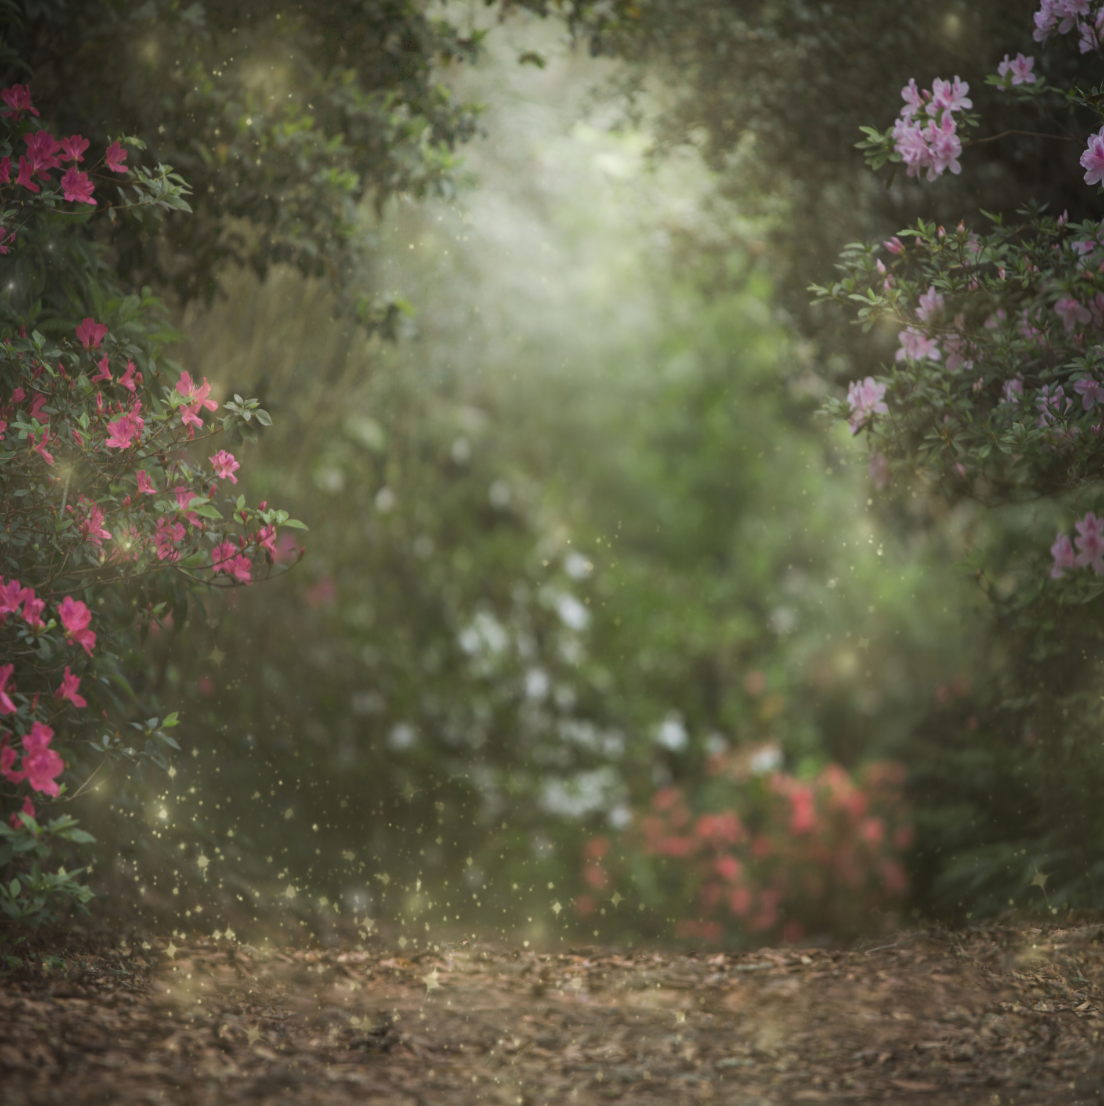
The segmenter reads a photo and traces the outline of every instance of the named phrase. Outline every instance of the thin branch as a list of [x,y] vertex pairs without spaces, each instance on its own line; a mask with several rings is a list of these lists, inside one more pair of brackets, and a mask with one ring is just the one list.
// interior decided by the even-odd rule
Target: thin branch
[[972,145],[987,143],[1009,136],[1017,136],[1034,137],[1069,142],[1078,142],[1077,137],[1037,132],[1033,132],[1011,129],[984,138],[970,139],[963,143],[964,147]]

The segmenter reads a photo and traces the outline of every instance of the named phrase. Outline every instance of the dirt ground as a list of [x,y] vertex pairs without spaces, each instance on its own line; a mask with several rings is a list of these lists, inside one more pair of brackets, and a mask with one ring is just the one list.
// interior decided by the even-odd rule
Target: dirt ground
[[258,948],[220,938],[171,939],[79,931],[0,963],[0,1100],[3,1106],[164,1103],[400,1104],[408,1106],[579,1104],[607,1102],[757,1106],[796,1103],[928,1103],[940,1106],[1104,1104],[1104,1066],[1099,1039],[1104,998],[1104,923],[1044,927],[992,924],[961,931],[922,929],[899,932],[866,950],[766,949],[742,955],[580,947],[550,952],[474,942],[448,944],[404,956],[398,947]]

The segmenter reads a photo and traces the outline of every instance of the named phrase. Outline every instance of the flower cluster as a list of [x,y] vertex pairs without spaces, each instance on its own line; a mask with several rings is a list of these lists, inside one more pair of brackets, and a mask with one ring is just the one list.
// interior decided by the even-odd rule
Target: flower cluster
[[905,164],[910,178],[926,169],[928,181],[932,181],[948,169],[954,174],[962,173],[958,158],[962,151],[955,114],[972,108],[972,102],[967,96],[970,87],[956,75],[952,81],[934,80],[932,90],[919,90],[913,78],[900,92],[905,102],[893,130],[894,148]]
[[[875,907],[890,908],[900,903],[909,883],[899,856],[912,842],[912,830],[904,819],[900,793],[904,772],[898,764],[870,764],[855,778],[838,765],[830,765],[809,781],[781,772],[748,779],[740,757],[723,755],[711,762],[711,771],[731,778],[732,806],[726,810],[696,811],[687,793],[677,786],[660,789],[624,833],[623,851],[660,866],[659,882],[679,884],[687,915],[675,923],[679,937],[709,941],[750,935],[796,941],[819,926],[842,932],[859,932]],[[575,903],[583,915],[594,913],[594,894],[609,895],[618,877],[607,838],[596,838],[585,846],[582,877],[588,888]]]
[[1068,569],[1090,567],[1096,575],[1104,575],[1104,519],[1098,519],[1094,513],[1088,512],[1083,518],[1075,523],[1076,536],[1072,543],[1068,536],[1060,531],[1050,550],[1053,560],[1050,576],[1055,579],[1062,578]]
[[1104,29],[1104,8],[1100,9],[1093,17],[1089,0],[1041,0],[1040,9],[1034,16],[1034,40],[1042,44],[1055,32],[1064,35],[1076,30],[1080,38],[1079,49],[1083,53],[1098,49]]

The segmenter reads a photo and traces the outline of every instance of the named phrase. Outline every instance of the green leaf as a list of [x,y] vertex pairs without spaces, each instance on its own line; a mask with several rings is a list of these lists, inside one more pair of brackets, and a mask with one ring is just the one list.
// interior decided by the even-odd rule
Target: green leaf
[[201,517],[220,520],[224,518],[214,505],[206,504],[202,506],[194,508],[195,513]]
[[282,524],[288,527],[303,530],[309,530],[308,526],[300,521],[293,519],[288,519]]

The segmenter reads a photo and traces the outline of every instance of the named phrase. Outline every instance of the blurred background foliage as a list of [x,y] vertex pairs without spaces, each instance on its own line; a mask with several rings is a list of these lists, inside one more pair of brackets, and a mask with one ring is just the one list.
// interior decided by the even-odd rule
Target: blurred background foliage
[[[585,849],[669,784],[715,796],[709,758],[740,751],[809,780],[834,761],[850,770],[885,757],[905,762],[918,840],[907,858],[915,911],[952,916],[1094,899],[1074,809],[1091,813],[1090,774],[1031,745],[1030,644],[996,625],[966,563],[1053,528],[1021,512],[994,519],[922,482],[876,493],[860,445],[815,415],[822,395],[872,370],[894,342],[806,308],[805,284],[824,278],[845,241],[895,232],[918,213],[952,220],[1037,195],[1086,218],[1095,202],[1062,159],[1026,143],[985,145],[962,176],[930,186],[871,178],[852,149],[860,123],[886,124],[906,79],[986,73],[1028,37],[1030,3],[709,3],[429,6],[340,0],[274,12],[269,4],[22,3],[2,42],[10,73],[26,75],[66,129],[137,134],[193,183],[197,217],[165,225],[123,224],[97,247],[124,278],[166,294],[183,335],[175,357],[229,394],[257,394],[276,424],[242,459],[239,488],[250,500],[272,498],[310,525],[304,562],[276,584],[206,598],[152,634],[142,690],[183,711],[191,749],[169,778],[146,776],[119,797],[101,787],[79,813],[106,845],[97,875],[106,896],[204,924],[260,926],[277,915],[317,932],[339,915],[400,921],[414,934],[472,925],[546,938],[577,933]],[[646,917],[610,912],[597,931],[610,938],[672,937],[675,907],[654,902]],[[971,92],[998,130],[1024,121],[977,79]],[[1064,890],[1030,883],[1065,848]]]

